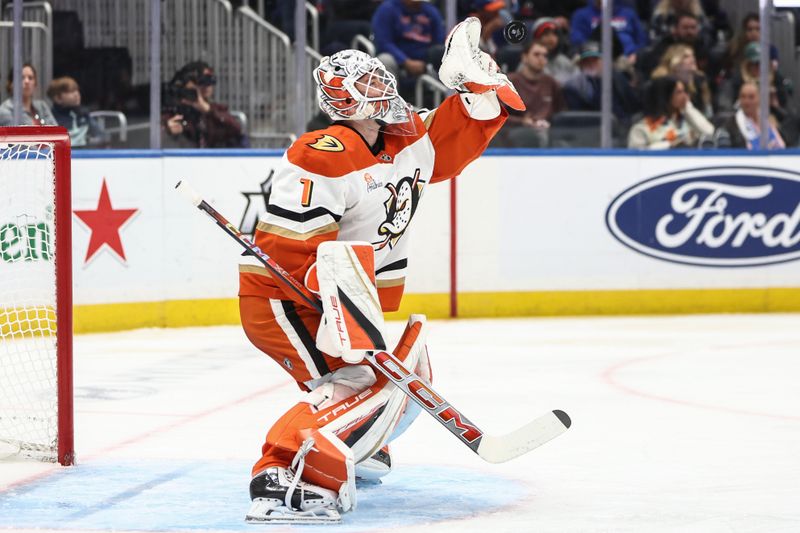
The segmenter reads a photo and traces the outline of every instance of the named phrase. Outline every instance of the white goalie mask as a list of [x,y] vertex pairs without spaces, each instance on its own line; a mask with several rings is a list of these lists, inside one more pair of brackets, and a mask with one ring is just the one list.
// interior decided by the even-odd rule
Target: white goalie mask
[[314,72],[314,79],[318,86],[317,94],[320,108],[334,120],[354,120],[373,119],[382,124],[397,125],[392,131],[397,133],[414,134],[413,110],[398,93],[397,81],[394,75],[388,71],[380,60],[358,50],[345,50],[323,58]]

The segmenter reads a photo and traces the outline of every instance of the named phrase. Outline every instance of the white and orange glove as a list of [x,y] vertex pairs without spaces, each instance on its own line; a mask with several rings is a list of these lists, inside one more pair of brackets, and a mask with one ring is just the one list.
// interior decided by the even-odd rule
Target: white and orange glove
[[526,108],[520,96],[512,84],[490,56],[479,48],[481,24],[477,18],[469,17],[454,27],[445,41],[445,50],[438,76],[445,86],[463,93],[484,94],[494,90],[501,102],[518,111],[524,111]]

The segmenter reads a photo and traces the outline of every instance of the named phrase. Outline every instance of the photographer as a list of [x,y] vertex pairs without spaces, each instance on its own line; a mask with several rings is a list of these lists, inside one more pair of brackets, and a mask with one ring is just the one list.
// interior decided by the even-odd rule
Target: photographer
[[166,87],[163,95],[162,125],[171,141],[178,147],[207,148],[234,148],[247,146],[246,138],[239,123],[228,111],[228,107],[212,101],[216,79],[212,68],[205,62],[198,61],[187,64],[180,69]]

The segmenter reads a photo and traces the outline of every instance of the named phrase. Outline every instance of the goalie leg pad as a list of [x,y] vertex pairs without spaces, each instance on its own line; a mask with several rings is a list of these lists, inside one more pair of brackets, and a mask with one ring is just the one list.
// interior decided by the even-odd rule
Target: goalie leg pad
[[334,434],[324,429],[301,431],[301,435],[308,435],[308,439],[314,443],[305,459],[305,467],[303,471],[303,478],[314,485],[331,489],[336,491],[338,495],[337,501],[340,509],[345,512],[355,509],[357,504],[353,453],[351,449]]
[[385,445],[373,455],[355,465],[355,471],[356,479],[373,482],[378,481],[383,477],[389,474],[392,469],[392,463],[390,450],[388,445]]
[[317,346],[323,352],[355,364],[362,360],[365,351],[386,349],[383,316],[375,282],[374,253],[372,246],[368,243],[327,241],[318,246],[316,268],[324,317],[317,334]]
[[[412,360],[416,360],[416,364],[413,368],[414,372],[427,384],[432,384],[432,372],[426,344],[427,330],[424,325],[426,319],[425,315],[411,315],[405,330],[394,353],[399,357],[406,357],[406,354],[413,354]],[[406,397],[406,404],[396,425],[387,442],[393,441],[407,430],[421,412],[421,407],[415,402]]]
[[[338,493],[342,510],[356,505],[354,464],[366,460],[383,447],[398,427],[398,423],[409,405],[408,397],[383,375],[376,378],[372,369],[364,365],[343,368],[333,373],[330,378],[309,393],[304,401],[297,404],[278,420],[269,432],[262,450],[263,455],[253,468],[254,475],[271,466],[288,466],[305,441],[310,438],[317,443],[306,456],[306,466],[303,476],[306,481]],[[417,369],[423,377],[429,376],[425,343],[424,315],[412,315],[394,353],[408,367]],[[336,390],[354,392],[340,400]]]

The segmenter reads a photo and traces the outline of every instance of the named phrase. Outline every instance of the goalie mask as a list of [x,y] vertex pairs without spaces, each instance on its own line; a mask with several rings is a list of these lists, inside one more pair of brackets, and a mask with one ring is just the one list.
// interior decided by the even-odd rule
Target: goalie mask
[[318,99],[320,108],[334,120],[355,120],[374,119],[382,125],[395,125],[383,128],[385,132],[408,134],[414,134],[415,130],[412,109],[398,93],[396,77],[388,71],[380,60],[358,50],[345,50],[323,58],[314,72],[314,79],[318,86]]

